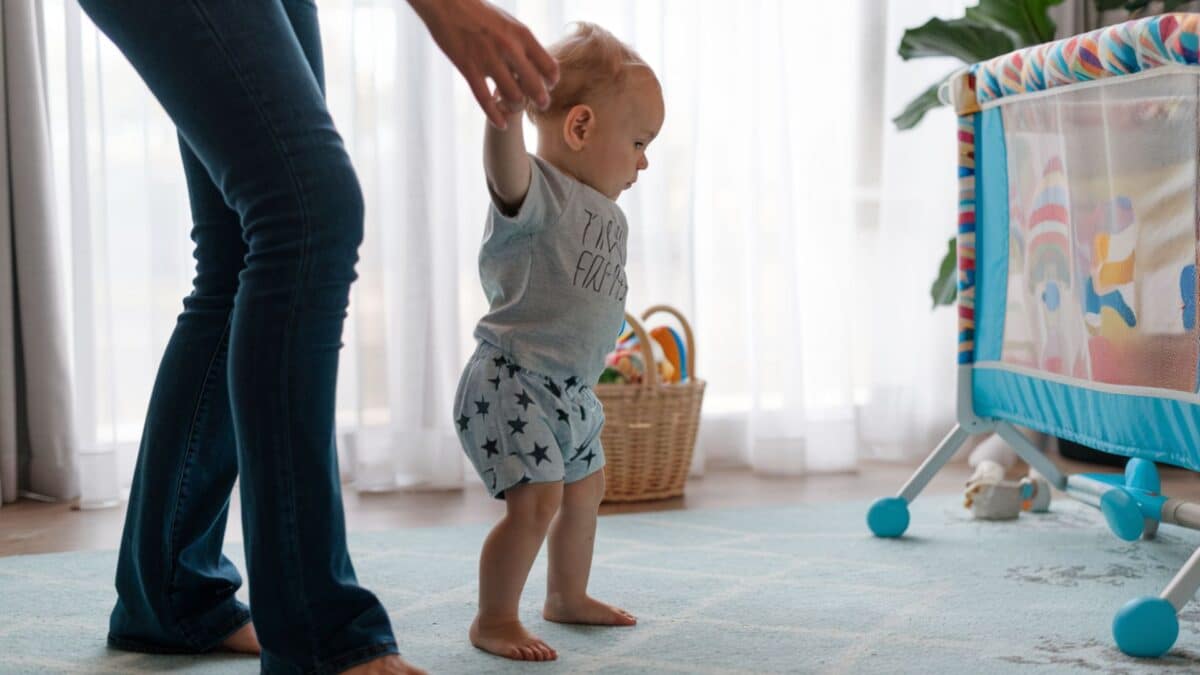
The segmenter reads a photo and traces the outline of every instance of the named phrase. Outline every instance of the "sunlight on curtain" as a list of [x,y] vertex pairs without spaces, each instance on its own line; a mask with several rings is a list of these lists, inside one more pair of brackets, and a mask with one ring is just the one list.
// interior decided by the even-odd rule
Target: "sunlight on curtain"
[[[620,202],[630,220],[629,309],[667,302],[682,309],[697,327],[698,374],[710,382],[694,471],[716,463],[747,464],[764,473],[851,470],[862,446],[882,457],[936,424],[953,401],[930,383],[953,369],[953,324],[947,313],[930,315],[925,294],[943,239],[953,231],[954,151],[948,116],[928,119],[922,129],[902,137],[891,132],[888,118],[933,75],[888,60],[902,25],[919,24],[932,13],[953,16],[957,2],[924,0],[901,9],[871,0],[831,3],[640,0],[522,0],[500,3],[549,43],[573,20],[594,20],[633,45],[655,69],[663,83],[667,114],[662,134],[649,149],[650,170]],[[362,490],[459,486],[470,476],[452,431],[450,406],[460,368],[473,348],[471,330],[486,308],[475,265],[487,203],[481,164],[483,117],[464,84],[405,3],[396,1],[324,0],[320,4],[330,107],[359,173],[367,203],[366,234],[344,339],[337,397],[342,474]],[[127,484],[154,374],[193,272],[186,193],[172,125],[123,58],[69,0],[45,2],[55,154],[65,267],[72,275],[72,339],[81,436],[91,458],[84,467],[85,491],[100,499]]]

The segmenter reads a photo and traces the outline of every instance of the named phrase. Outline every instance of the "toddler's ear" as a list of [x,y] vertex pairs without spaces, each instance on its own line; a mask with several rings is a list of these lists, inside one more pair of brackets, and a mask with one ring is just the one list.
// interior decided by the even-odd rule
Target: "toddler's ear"
[[582,149],[591,138],[595,125],[595,113],[588,105],[580,104],[571,108],[565,117],[563,125],[564,140],[571,149],[577,151]]

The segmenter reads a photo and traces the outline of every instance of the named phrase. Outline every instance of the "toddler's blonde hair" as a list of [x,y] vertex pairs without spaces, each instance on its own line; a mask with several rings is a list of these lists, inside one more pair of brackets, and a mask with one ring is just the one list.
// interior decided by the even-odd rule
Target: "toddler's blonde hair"
[[550,93],[551,104],[544,112],[531,103],[526,111],[535,123],[554,118],[579,104],[594,103],[599,99],[620,92],[631,68],[650,68],[637,53],[604,28],[589,22],[575,22],[571,33],[546,49],[558,61],[560,77],[558,83]]

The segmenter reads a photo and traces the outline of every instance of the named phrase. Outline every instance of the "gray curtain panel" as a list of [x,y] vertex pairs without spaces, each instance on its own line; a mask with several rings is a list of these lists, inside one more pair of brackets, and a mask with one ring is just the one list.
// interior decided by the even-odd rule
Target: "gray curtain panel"
[[0,0],[0,503],[13,501],[23,493],[62,499],[77,497],[76,445],[71,415],[72,402],[63,277],[54,225],[53,184],[40,5],[36,0]]

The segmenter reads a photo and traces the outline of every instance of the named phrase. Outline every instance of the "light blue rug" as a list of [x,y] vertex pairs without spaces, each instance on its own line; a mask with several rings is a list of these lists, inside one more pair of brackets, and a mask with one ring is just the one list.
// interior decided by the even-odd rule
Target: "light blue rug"
[[[1065,500],[1056,501],[1053,513],[1008,523],[973,522],[955,498],[918,499],[907,538],[888,541],[871,538],[864,523],[865,502],[741,510],[685,511],[602,518],[592,587],[596,596],[620,604],[640,616],[641,624],[629,630],[550,625],[538,618],[545,577],[544,558],[535,565],[522,617],[559,652],[558,663],[518,666],[476,651],[466,641],[466,628],[473,615],[477,551],[486,526],[408,530],[353,536],[352,547],[361,580],[377,592],[390,611],[405,656],[436,673],[857,673],[1200,672],[1200,607],[1184,612],[1179,640],[1169,656],[1153,663],[1126,658],[1111,643],[1110,624],[1113,612],[1131,597],[1158,593],[1200,541],[1196,533],[1165,527],[1157,542],[1128,544],[1112,538],[1093,509]],[[180,673],[253,673],[257,662],[235,656],[153,657],[106,650],[104,636],[112,592],[113,552],[1,558],[0,563],[0,673],[129,673],[167,670]]]

